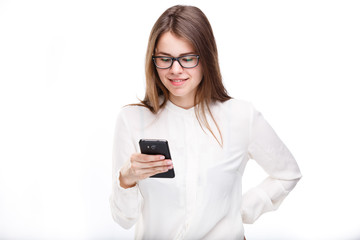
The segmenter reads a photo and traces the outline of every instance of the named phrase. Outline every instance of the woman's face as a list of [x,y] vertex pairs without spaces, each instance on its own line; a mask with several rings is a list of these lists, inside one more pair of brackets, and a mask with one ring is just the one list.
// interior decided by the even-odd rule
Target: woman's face
[[[200,62],[196,67],[192,68],[184,68],[180,65],[178,61],[174,61],[172,66],[168,69],[162,69],[156,68],[161,81],[164,85],[169,91],[170,96],[170,100],[175,104],[185,109],[193,107],[196,90],[201,81],[202,81],[203,75],[202,67]],[[197,54],[194,49],[191,43],[184,38],[180,38],[169,32],[166,32],[160,36],[158,43],[155,50],[155,56],[178,57],[191,54]]]

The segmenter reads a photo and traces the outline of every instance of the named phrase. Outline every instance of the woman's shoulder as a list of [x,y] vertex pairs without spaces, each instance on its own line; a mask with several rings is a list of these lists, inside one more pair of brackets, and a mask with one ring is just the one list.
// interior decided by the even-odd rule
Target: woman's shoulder
[[217,111],[214,111],[215,115],[220,119],[222,119],[227,123],[233,123],[236,125],[240,124],[242,126],[248,125],[252,121],[254,113],[254,109],[253,104],[249,101],[241,99],[235,99],[233,98],[221,103],[219,103],[219,107]]
[[124,118],[131,121],[132,119],[135,120],[139,118],[141,116],[149,115],[150,116],[154,114],[145,106],[141,104],[127,104],[129,105],[122,106],[119,112],[118,117],[120,118]]
[[235,111],[240,112],[244,111],[248,112],[248,111],[253,109],[253,104],[249,101],[242,99],[238,99],[232,98],[224,102],[220,103],[218,103],[221,107],[226,109],[237,110]]

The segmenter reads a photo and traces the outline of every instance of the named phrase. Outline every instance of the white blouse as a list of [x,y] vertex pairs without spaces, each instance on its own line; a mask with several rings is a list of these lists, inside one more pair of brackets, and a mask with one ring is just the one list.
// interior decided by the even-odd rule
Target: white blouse
[[[231,99],[223,103],[219,102],[211,105],[211,110],[221,131],[223,139],[223,147],[221,147],[213,136],[205,127],[201,127],[197,119],[193,108],[187,110],[179,107],[168,101],[164,109],[156,115],[151,113],[147,108],[138,106],[127,106],[122,109],[117,120],[115,132],[113,154],[113,186],[110,202],[112,214],[115,221],[123,227],[127,229],[136,224],[135,239],[243,239],[244,234],[243,223],[253,223],[262,213],[277,209],[282,201],[293,188],[301,177],[300,169],[292,155],[260,113],[254,109],[250,103],[240,100]],[[151,178],[139,181],[135,187],[126,189],[121,187],[119,181],[119,172],[125,161],[129,159],[132,153],[140,152],[138,143],[141,138],[148,139],[164,139],[168,140],[176,178],[169,179]],[[269,176],[260,184],[243,195],[242,190],[242,177],[247,162],[250,158],[255,160],[266,172]],[[208,115],[208,120],[215,135],[220,139],[216,126]]]

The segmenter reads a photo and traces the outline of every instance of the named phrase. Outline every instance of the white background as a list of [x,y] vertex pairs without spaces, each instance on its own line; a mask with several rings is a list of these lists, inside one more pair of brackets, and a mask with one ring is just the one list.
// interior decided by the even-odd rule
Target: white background
[[[111,189],[111,157],[113,132],[116,116],[123,105],[136,102],[144,96],[144,59],[148,36],[155,21],[166,8],[179,3],[195,5],[201,8],[210,20],[217,40],[221,67],[225,85],[232,97],[251,101],[263,114],[295,156],[302,170],[303,178],[277,211],[265,214],[253,225],[245,225],[247,239],[315,239],[360,239],[360,196],[359,192],[360,174],[359,140],[360,132],[359,89],[360,71],[360,1],[267,1],[79,1],[4,1],[0,2],[0,239],[132,239],[134,229],[124,230],[112,221],[108,201]],[[250,162],[244,177],[245,189],[260,182],[265,174],[256,164]]]

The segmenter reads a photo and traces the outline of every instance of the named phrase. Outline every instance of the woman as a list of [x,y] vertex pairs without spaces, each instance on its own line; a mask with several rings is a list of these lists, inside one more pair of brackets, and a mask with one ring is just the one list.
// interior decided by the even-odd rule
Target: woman
[[[115,132],[113,159],[113,190],[110,200],[112,214],[115,221],[125,228],[129,228],[136,224],[136,239],[244,239],[243,223],[252,223],[264,212],[276,209],[289,192],[294,188],[301,176],[297,163],[291,154],[259,112],[248,102],[232,99],[223,86],[218,61],[217,48],[211,27],[206,17],[198,8],[189,6],[175,6],[166,10],[155,23],[150,35],[146,57],[146,95],[141,103],[124,107],[118,117]],[[270,175],[261,184],[242,195],[242,176],[247,162],[251,157]],[[172,159],[165,159],[160,155],[150,155],[140,154],[138,143],[140,139],[166,139],[169,143]],[[167,171],[174,168],[176,178],[148,178],[153,175]]]

